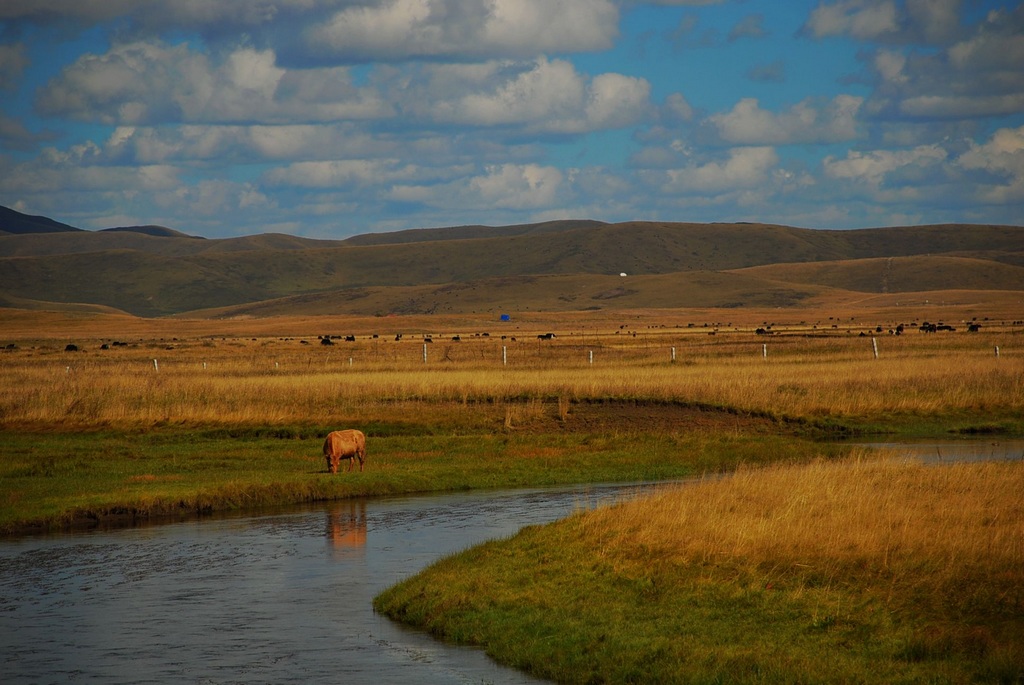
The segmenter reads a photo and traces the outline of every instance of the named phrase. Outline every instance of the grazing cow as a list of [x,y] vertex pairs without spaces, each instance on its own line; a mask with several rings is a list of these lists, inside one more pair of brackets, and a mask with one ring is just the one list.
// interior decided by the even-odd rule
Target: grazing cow
[[328,471],[333,474],[337,473],[342,459],[346,459],[350,462],[347,471],[353,470],[355,458],[359,460],[359,470],[363,471],[366,454],[366,437],[360,430],[348,430],[334,431],[328,434],[323,446],[323,453],[326,459]]

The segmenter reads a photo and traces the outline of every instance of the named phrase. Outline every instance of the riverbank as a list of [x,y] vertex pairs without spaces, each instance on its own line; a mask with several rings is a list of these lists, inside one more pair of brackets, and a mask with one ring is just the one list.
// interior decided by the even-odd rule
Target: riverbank
[[7,535],[104,526],[109,527],[266,506],[383,495],[585,483],[665,480],[730,470],[740,465],[839,456],[850,449],[791,436],[766,434],[756,428],[761,422],[750,419],[747,432],[719,430],[725,420],[735,429],[743,417],[710,414],[697,424],[672,432],[603,431],[599,432],[426,433],[406,425],[379,425],[369,429],[366,470],[328,474],[320,450],[325,429],[310,427],[178,429],[162,428],[149,431],[35,432],[5,432],[0,457],[0,532]]
[[1024,463],[1018,461],[928,466],[905,461],[862,458],[741,469],[733,475],[700,484],[668,488],[652,496],[575,515],[557,523],[525,529],[511,539],[492,541],[448,558],[378,596],[374,608],[388,616],[458,643],[479,645],[500,662],[558,682],[758,683],[769,682],[985,682],[1010,683],[1024,680],[1024,531]]

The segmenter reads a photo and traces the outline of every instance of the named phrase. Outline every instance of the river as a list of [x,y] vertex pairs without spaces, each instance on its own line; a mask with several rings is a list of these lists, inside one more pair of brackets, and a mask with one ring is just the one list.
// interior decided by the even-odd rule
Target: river
[[447,645],[374,614],[370,601],[378,592],[444,556],[488,539],[509,536],[525,525],[543,523],[635,492],[638,486],[592,486],[584,488],[471,493],[365,500],[115,531],[36,537],[0,543],[0,681],[6,685],[17,683],[366,683],[374,685],[409,683],[529,683],[538,681],[493,663],[481,650]]

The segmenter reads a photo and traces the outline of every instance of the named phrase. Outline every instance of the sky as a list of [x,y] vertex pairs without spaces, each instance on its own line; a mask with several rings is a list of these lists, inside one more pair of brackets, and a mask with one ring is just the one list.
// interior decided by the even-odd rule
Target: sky
[[172,0],[0,0],[0,205],[89,229],[154,223],[211,239],[274,232],[317,238],[466,224],[505,225],[571,218],[607,221],[760,222],[829,229],[958,222],[1024,225],[1024,4],[983,0]]

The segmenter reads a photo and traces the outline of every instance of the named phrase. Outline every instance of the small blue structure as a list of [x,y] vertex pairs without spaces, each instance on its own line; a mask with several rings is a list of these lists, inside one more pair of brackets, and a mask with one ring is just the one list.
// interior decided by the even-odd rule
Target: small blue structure
[[510,321],[510,315],[506,314],[501,314],[500,316],[500,320],[504,322]]

